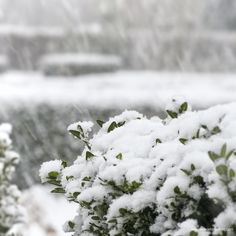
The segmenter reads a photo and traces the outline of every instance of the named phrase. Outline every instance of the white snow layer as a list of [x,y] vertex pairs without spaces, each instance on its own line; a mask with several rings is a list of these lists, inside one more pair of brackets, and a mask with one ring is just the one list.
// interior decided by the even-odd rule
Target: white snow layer
[[236,92],[235,94],[236,84],[235,75],[193,74],[175,74],[139,71],[133,72],[127,72],[123,72],[84,76],[71,78],[67,77],[62,78],[54,77],[47,78],[42,75],[34,73],[30,73],[10,72],[0,75],[0,104],[6,103],[11,105],[33,104],[38,102],[76,104],[86,107],[106,108],[108,107],[125,109],[126,108],[139,107],[145,105],[150,106],[158,110],[165,108],[168,100],[177,94],[183,96],[195,107],[208,107],[216,104],[236,101]]
[[79,54],[74,54],[70,53],[72,54],[46,54],[48,55],[42,57],[40,64],[45,65],[71,65],[79,65],[77,66],[84,65],[115,65],[120,66],[121,62],[120,58],[114,55],[92,54],[83,54],[77,53]]
[[[50,189],[40,186],[36,186],[24,191],[22,195],[21,202],[25,210],[25,223],[19,225],[17,231],[22,232],[24,236],[63,236],[67,235],[63,232],[63,224],[68,218],[72,218],[76,211],[76,207],[74,203],[69,203],[64,199],[58,196],[50,194]],[[68,236],[71,234],[67,234]]]
[[[65,189],[67,198],[78,192],[77,202],[98,202],[107,201],[109,205],[107,221],[119,217],[121,208],[137,212],[153,204],[157,204],[159,213],[155,224],[150,228],[153,232],[165,235],[184,235],[191,230],[196,230],[202,235],[208,235],[207,230],[200,228],[194,220],[187,220],[178,225],[171,217],[171,202],[176,194],[174,190],[177,185],[180,192],[185,193],[197,202],[205,191],[212,198],[223,202],[227,207],[215,220],[215,229],[229,227],[235,220],[235,207],[231,206],[232,202],[227,191],[236,192],[236,185],[229,185],[228,191],[221,181],[222,176],[216,171],[216,166],[221,164],[221,160],[226,160],[222,157],[236,148],[236,131],[235,127],[236,113],[236,103],[225,105],[219,105],[203,111],[193,112],[186,108],[187,112],[174,119],[168,118],[162,121],[154,118],[149,119],[136,112],[130,112],[126,111],[120,115],[113,118],[106,122],[99,131],[89,142],[91,147],[90,151],[93,155],[88,157],[88,148],[86,147],[81,156],[77,158],[73,165],[62,170],[61,174],[62,184]],[[114,183],[121,187],[124,181],[139,183],[142,185],[134,193],[124,194],[111,199],[108,194],[112,192],[111,186],[103,183]],[[78,235],[88,235],[82,233],[82,229],[88,229],[90,216],[87,209],[81,207],[74,221],[77,226],[76,231]],[[207,187],[204,191],[198,183],[191,184],[193,180],[185,172],[192,171],[193,176],[201,176]],[[216,165],[210,157],[207,151],[212,151],[216,153],[222,153],[222,147],[227,143],[226,149],[221,155],[221,159],[216,161]],[[194,205],[184,208],[181,213],[187,217],[194,211]],[[229,168],[236,172],[236,165],[233,156],[227,164]],[[114,122],[121,125],[110,128]],[[122,228],[122,218],[119,224]],[[46,172],[42,166],[42,172]]]

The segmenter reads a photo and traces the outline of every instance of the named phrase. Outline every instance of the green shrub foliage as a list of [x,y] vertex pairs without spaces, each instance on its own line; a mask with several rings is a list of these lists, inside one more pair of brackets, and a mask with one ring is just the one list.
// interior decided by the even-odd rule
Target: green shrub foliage
[[81,140],[85,145],[83,152],[76,159],[71,166],[61,160],[50,161],[42,164],[40,171],[41,180],[54,186],[52,192],[62,194],[69,200],[78,204],[78,212],[74,219],[69,220],[64,227],[66,232],[73,232],[74,236],[88,236],[92,235],[101,236],[108,235],[115,236],[138,235],[142,236],[161,235],[165,236],[170,235],[187,235],[191,236],[202,235],[215,235],[219,236],[236,235],[236,156],[236,104],[218,106],[202,111],[192,111],[188,103],[180,99],[173,99],[166,109],[168,115],[164,120],[157,117],[149,119],[141,114],[134,111],[125,111],[120,115],[112,118],[105,122],[98,120],[99,131],[92,136],[91,133],[93,125],[91,122],[80,122],[73,124],[68,127],[69,132],[77,139]]

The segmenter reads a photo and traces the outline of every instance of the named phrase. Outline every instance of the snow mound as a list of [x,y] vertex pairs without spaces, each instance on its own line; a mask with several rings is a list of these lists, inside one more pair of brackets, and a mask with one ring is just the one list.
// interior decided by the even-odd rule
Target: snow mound
[[[74,232],[74,236],[83,235],[177,235],[211,235],[212,232],[221,235],[226,231],[230,234],[235,235],[236,207],[236,163],[235,159],[236,137],[236,104],[221,105],[202,111],[193,111],[186,101],[180,98],[175,98],[167,108],[167,118],[163,120],[157,117],[148,119],[143,115],[133,111],[126,111],[118,116],[111,118],[106,122],[98,121],[101,130],[90,139],[86,136],[81,124],[74,128],[72,134],[85,143],[85,148],[70,167],[64,161],[58,171],[45,169],[43,164],[40,172],[48,172],[46,178],[48,183],[55,185],[53,192],[65,194],[68,200],[78,203],[78,212],[73,221],[68,221],[64,227],[67,232]],[[45,182],[45,175],[41,181]]]
[[[68,217],[72,217],[75,212],[76,207],[74,203],[69,203],[64,199],[60,196],[53,196],[49,193],[49,189],[41,186],[35,186],[30,188],[24,191],[21,198],[21,203],[25,209],[25,214],[26,222],[18,228],[18,232],[25,236],[64,236],[65,234],[62,229],[62,224]],[[60,213],[63,212],[63,214]]]
[[42,59],[41,63],[44,64],[62,64],[60,65],[67,64],[75,64],[79,65],[90,64],[102,64],[100,65],[113,63],[116,64],[120,64],[121,62],[118,56],[111,55],[83,54],[70,54],[66,53],[64,54],[53,54],[45,55]]
[[41,104],[48,104],[49,106],[75,104],[80,106],[80,108],[105,110],[103,109],[136,109],[146,107],[154,111],[158,110],[160,111],[164,109],[168,100],[174,96],[179,95],[184,96],[191,104],[196,109],[203,108],[207,108],[214,105],[232,102],[236,102],[236,92],[235,94],[236,84],[235,75],[217,74],[197,74],[175,73],[160,73],[152,71],[120,71],[116,73],[89,75],[72,78],[64,77],[53,77],[52,79],[37,73],[23,73],[10,71],[7,73],[2,74],[0,78],[1,84],[0,103],[6,113],[13,108],[20,108],[25,106],[34,107]]

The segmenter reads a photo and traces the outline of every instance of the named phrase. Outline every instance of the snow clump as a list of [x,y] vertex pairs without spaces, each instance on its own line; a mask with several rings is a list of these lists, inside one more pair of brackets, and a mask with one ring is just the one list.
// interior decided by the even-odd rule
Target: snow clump
[[10,135],[12,130],[11,125],[7,124],[1,124],[0,127],[0,236],[12,235],[14,226],[22,220],[22,210],[18,203],[18,200],[20,196],[20,192],[16,186],[11,184],[11,179],[12,179],[15,168],[19,161],[19,155],[12,150]]
[[105,122],[97,120],[100,129],[91,139],[88,135],[91,130],[93,124],[80,122],[69,127],[70,132],[85,143],[85,147],[83,151],[69,167],[67,163],[56,161],[56,165],[49,163],[42,165],[40,173],[43,182],[47,182],[55,186],[52,192],[64,194],[68,200],[78,204],[78,212],[75,218],[65,223],[64,229],[68,232],[73,232],[73,236],[107,235],[114,236],[137,235],[143,236],[158,235],[188,235],[192,236],[201,235],[236,235],[236,229],[236,129],[236,104],[220,105],[201,111],[192,111],[187,102],[180,99],[174,99],[166,108],[167,115],[166,119],[153,118],[149,119],[136,111],[127,111]]

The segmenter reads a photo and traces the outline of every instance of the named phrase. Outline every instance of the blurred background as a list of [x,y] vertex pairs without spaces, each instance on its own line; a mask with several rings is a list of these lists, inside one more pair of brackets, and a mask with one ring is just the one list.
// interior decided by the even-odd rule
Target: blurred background
[[[43,161],[59,158],[72,162],[82,149],[82,145],[67,134],[66,128],[69,124],[79,120],[106,120],[111,116],[118,114],[125,109],[135,109],[149,117],[157,115],[164,118],[164,108],[169,99],[174,96],[184,96],[195,109],[202,109],[215,105],[236,101],[236,0],[200,0],[196,1],[186,0],[0,0],[0,122],[9,122],[13,124],[13,141],[15,149],[21,154],[21,163],[17,171],[15,182],[25,192],[22,201],[26,207],[29,220],[25,234],[31,236],[62,236],[61,224],[69,215],[73,216],[74,207],[65,203],[60,198],[55,199],[48,194],[49,190],[39,187],[38,169]],[[58,203],[64,211],[64,217],[58,212],[56,220],[54,212],[58,211]],[[48,219],[42,219],[46,212]],[[42,202],[48,202],[47,207]]]

